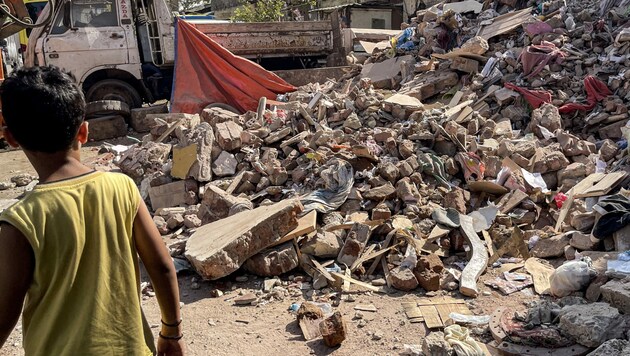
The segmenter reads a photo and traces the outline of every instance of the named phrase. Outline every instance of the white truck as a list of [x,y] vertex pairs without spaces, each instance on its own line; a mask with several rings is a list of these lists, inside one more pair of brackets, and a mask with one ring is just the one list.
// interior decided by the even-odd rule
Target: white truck
[[[175,61],[175,20],[177,16],[171,12],[165,0],[58,0],[51,24],[31,33],[28,44],[34,46],[34,50],[27,50],[26,65],[56,65],[72,72],[85,92],[87,101],[116,100],[125,102],[132,108],[141,106],[143,102],[152,102],[170,97]],[[333,45],[333,23],[328,21],[261,23],[225,23],[208,19],[189,19],[197,28],[234,53],[252,59],[271,58],[298,59],[307,65],[311,65],[333,53],[339,48],[337,39]]]

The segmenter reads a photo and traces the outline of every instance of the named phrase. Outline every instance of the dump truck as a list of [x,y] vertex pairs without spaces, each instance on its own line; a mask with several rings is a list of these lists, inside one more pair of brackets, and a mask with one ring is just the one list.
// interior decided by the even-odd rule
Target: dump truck
[[[50,16],[43,18],[36,24],[34,24],[24,0],[0,0],[0,39],[3,43],[3,47],[0,51],[0,84],[4,79],[5,68],[8,69],[3,60],[3,56],[6,56],[8,60],[7,64],[13,69],[21,64],[19,54],[19,32],[25,29],[32,29],[44,27],[51,21],[52,17]],[[0,107],[0,139],[3,138],[2,127],[4,126]],[[55,3],[51,1],[50,7],[54,13]]]
[[[317,63],[336,51],[341,46],[333,46],[333,24],[327,21],[259,23],[227,23],[197,16],[191,19],[181,18],[171,11],[164,0],[59,0],[51,23],[39,30],[32,31],[29,42],[35,49],[27,51],[25,63],[29,65],[56,65],[73,73],[86,95],[86,101],[115,100],[124,102],[132,108],[161,99],[169,99],[172,85],[175,62],[175,21],[187,21],[233,53],[254,60],[269,58],[299,59],[307,66]],[[44,12],[51,11],[47,7]]]

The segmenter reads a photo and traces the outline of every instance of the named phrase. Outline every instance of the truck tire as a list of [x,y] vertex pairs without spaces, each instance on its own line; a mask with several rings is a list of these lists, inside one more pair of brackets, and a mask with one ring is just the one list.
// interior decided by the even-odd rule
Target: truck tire
[[86,118],[90,119],[105,116],[118,115],[122,116],[127,119],[131,117],[131,111],[128,105],[122,101],[112,100],[101,100],[97,101],[89,102],[86,106]]
[[86,101],[89,102],[104,100],[114,100],[121,101],[127,104],[129,108],[138,108],[142,106],[142,98],[136,89],[128,83],[124,81],[116,79],[106,79],[98,82],[93,85],[87,90],[86,97]]

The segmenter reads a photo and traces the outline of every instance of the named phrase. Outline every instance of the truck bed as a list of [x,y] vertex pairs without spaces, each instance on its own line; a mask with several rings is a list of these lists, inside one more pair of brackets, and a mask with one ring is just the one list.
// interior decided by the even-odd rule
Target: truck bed
[[202,32],[235,54],[249,58],[293,57],[302,56],[326,56],[333,53],[333,29],[330,21],[283,22],[263,23],[205,23],[193,21],[193,25]]

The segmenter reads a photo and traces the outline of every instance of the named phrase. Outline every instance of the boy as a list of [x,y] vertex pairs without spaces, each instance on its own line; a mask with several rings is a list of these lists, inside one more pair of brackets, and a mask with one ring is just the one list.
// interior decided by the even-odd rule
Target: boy
[[162,324],[157,347],[158,355],[183,355],[183,348],[178,285],[172,260],[133,181],[122,174],[96,172],[80,163],[80,148],[88,139],[88,123],[84,122],[85,102],[82,92],[71,76],[54,67],[36,67],[17,71],[0,86],[0,98],[6,126],[4,135],[11,146],[20,146],[38,174],[40,183],[20,201],[0,215],[0,349],[18,320],[23,305],[23,343],[26,355],[152,355],[155,348],[150,329],[146,328],[140,305],[138,254],[142,260],[152,281],[161,310]]

